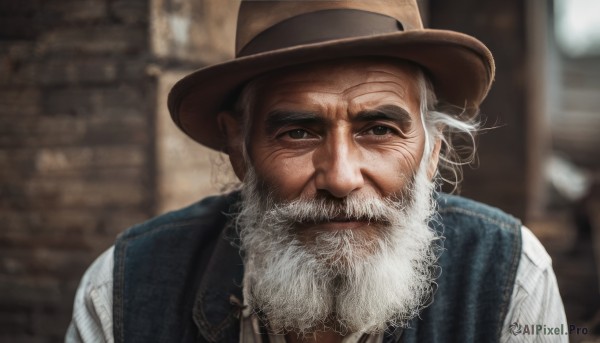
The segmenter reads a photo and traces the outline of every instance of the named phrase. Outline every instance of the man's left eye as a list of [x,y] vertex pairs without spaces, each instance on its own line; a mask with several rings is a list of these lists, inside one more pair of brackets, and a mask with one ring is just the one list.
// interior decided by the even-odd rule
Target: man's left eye
[[383,126],[375,126],[368,130],[367,133],[370,133],[374,135],[385,135],[391,133],[392,133],[392,131],[389,127]]

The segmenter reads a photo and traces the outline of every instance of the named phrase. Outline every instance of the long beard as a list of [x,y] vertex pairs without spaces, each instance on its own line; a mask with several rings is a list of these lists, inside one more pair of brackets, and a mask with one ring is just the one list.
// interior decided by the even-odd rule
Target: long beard
[[[306,334],[318,331],[334,330],[342,334],[357,332],[378,333],[391,326],[406,326],[409,320],[415,317],[431,297],[437,256],[437,235],[427,226],[435,208],[432,196],[433,185],[426,177],[425,168],[420,168],[405,193],[393,198],[350,196],[341,201],[329,198],[300,199],[290,202],[278,202],[261,187],[252,169],[248,172],[242,192],[242,199],[236,221],[245,257],[244,295],[246,303],[262,315],[273,332]],[[307,237],[297,227],[313,223],[318,223],[341,216],[365,222],[365,229],[324,231],[315,232]]]

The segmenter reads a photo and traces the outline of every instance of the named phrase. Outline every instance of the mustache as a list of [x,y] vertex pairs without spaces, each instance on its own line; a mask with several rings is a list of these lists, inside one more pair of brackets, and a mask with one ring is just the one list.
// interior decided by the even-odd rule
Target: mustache
[[355,195],[351,195],[341,199],[335,198],[325,195],[317,195],[310,198],[300,198],[289,202],[274,204],[273,202],[266,217],[271,218],[279,218],[279,221],[290,224],[315,224],[333,221],[361,221],[370,223],[385,224],[391,224],[392,218],[400,212],[405,211],[409,205],[408,197],[386,197]]

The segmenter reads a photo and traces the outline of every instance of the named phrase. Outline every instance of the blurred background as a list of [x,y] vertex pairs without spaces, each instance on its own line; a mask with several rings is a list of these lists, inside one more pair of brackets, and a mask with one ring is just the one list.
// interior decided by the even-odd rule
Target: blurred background
[[[183,206],[218,190],[231,181],[226,159],[188,140],[171,122],[164,102],[171,85],[188,72],[232,57],[236,12],[239,0],[0,0],[0,342],[61,342],[71,316],[74,293],[85,268],[127,227],[163,212]],[[569,323],[588,329],[588,335],[571,336],[571,342],[600,342],[600,300],[598,270],[600,258],[600,42],[599,0],[422,0],[422,12],[428,27],[456,30],[476,36],[489,47],[497,61],[496,82],[481,111],[488,128],[479,138],[479,163],[465,170],[462,194],[499,207],[520,218],[535,232],[552,256]]]

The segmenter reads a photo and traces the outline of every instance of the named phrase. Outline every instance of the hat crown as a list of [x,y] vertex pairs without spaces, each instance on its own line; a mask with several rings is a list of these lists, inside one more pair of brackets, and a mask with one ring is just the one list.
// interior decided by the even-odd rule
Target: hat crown
[[[416,0],[341,0],[337,1],[319,0],[242,0],[239,10],[238,16],[236,38],[236,56],[242,55],[242,51],[254,40],[264,32],[279,24],[299,16],[311,13],[324,12],[331,10],[351,10],[376,14],[393,18],[399,22],[402,30],[422,29],[423,25]],[[323,32],[323,36],[327,38],[327,31],[333,29],[330,22],[323,22],[317,29]],[[346,23],[352,27],[361,27],[361,22]],[[296,31],[291,34],[302,34]],[[369,20],[374,20],[372,16]]]

